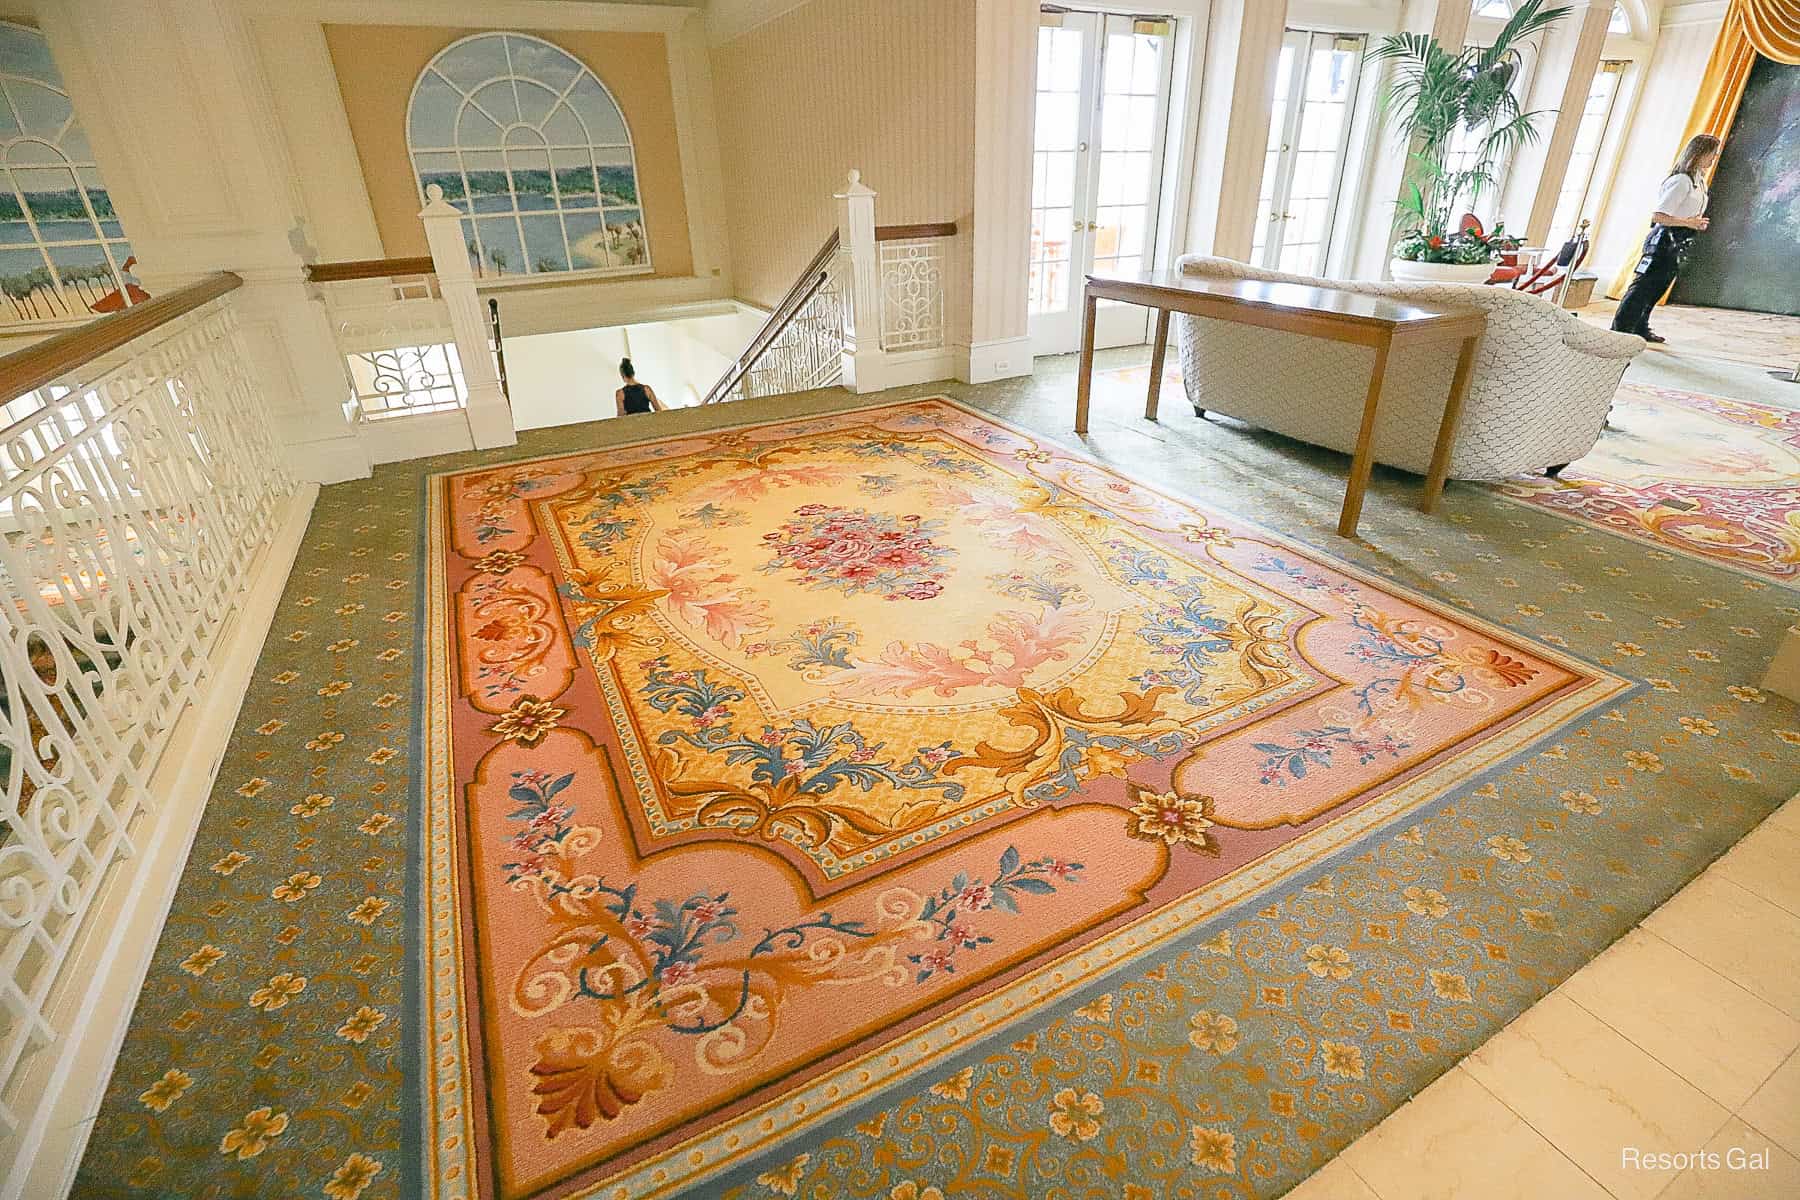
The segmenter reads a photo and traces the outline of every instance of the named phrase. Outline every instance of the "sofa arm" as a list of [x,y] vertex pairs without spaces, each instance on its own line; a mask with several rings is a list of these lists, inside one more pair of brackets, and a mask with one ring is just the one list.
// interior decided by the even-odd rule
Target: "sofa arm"
[[1612,360],[1633,358],[1647,347],[1648,343],[1640,336],[1601,329],[1573,317],[1564,333],[1563,342],[1570,349],[1598,358]]

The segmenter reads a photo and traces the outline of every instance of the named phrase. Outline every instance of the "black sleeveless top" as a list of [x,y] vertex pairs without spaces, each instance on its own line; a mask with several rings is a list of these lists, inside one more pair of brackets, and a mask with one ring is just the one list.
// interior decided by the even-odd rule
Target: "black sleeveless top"
[[643,384],[631,383],[623,387],[624,410],[626,414],[650,413],[653,409],[647,388]]

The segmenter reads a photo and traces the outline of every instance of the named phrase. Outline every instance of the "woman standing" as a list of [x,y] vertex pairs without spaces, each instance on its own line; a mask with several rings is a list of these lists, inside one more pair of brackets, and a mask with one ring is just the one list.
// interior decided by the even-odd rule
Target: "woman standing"
[[1719,157],[1720,139],[1707,133],[1690,138],[1661,187],[1652,220],[1633,279],[1615,312],[1611,329],[1640,336],[1655,344],[1667,340],[1649,330],[1649,313],[1673,284],[1696,234],[1707,229],[1710,220],[1703,215],[1708,202],[1707,190],[1701,181]]
[[620,360],[619,373],[625,384],[615,392],[618,416],[642,413],[667,411],[653,389],[636,381],[634,367],[629,357]]

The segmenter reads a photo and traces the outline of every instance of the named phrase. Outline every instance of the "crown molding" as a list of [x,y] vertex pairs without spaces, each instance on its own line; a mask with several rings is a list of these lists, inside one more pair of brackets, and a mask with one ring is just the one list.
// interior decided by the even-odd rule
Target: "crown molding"
[[608,3],[583,0],[343,0],[240,0],[247,14],[311,18],[327,24],[397,25],[486,29],[500,28],[673,33],[704,13],[701,5]]

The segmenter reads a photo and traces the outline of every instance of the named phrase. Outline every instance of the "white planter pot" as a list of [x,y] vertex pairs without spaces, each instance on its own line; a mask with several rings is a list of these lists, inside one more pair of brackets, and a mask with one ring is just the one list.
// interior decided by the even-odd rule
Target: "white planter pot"
[[1390,262],[1390,275],[1393,280],[1403,282],[1421,282],[1483,284],[1493,274],[1494,264],[1488,263],[1467,265],[1431,263],[1393,258]]

